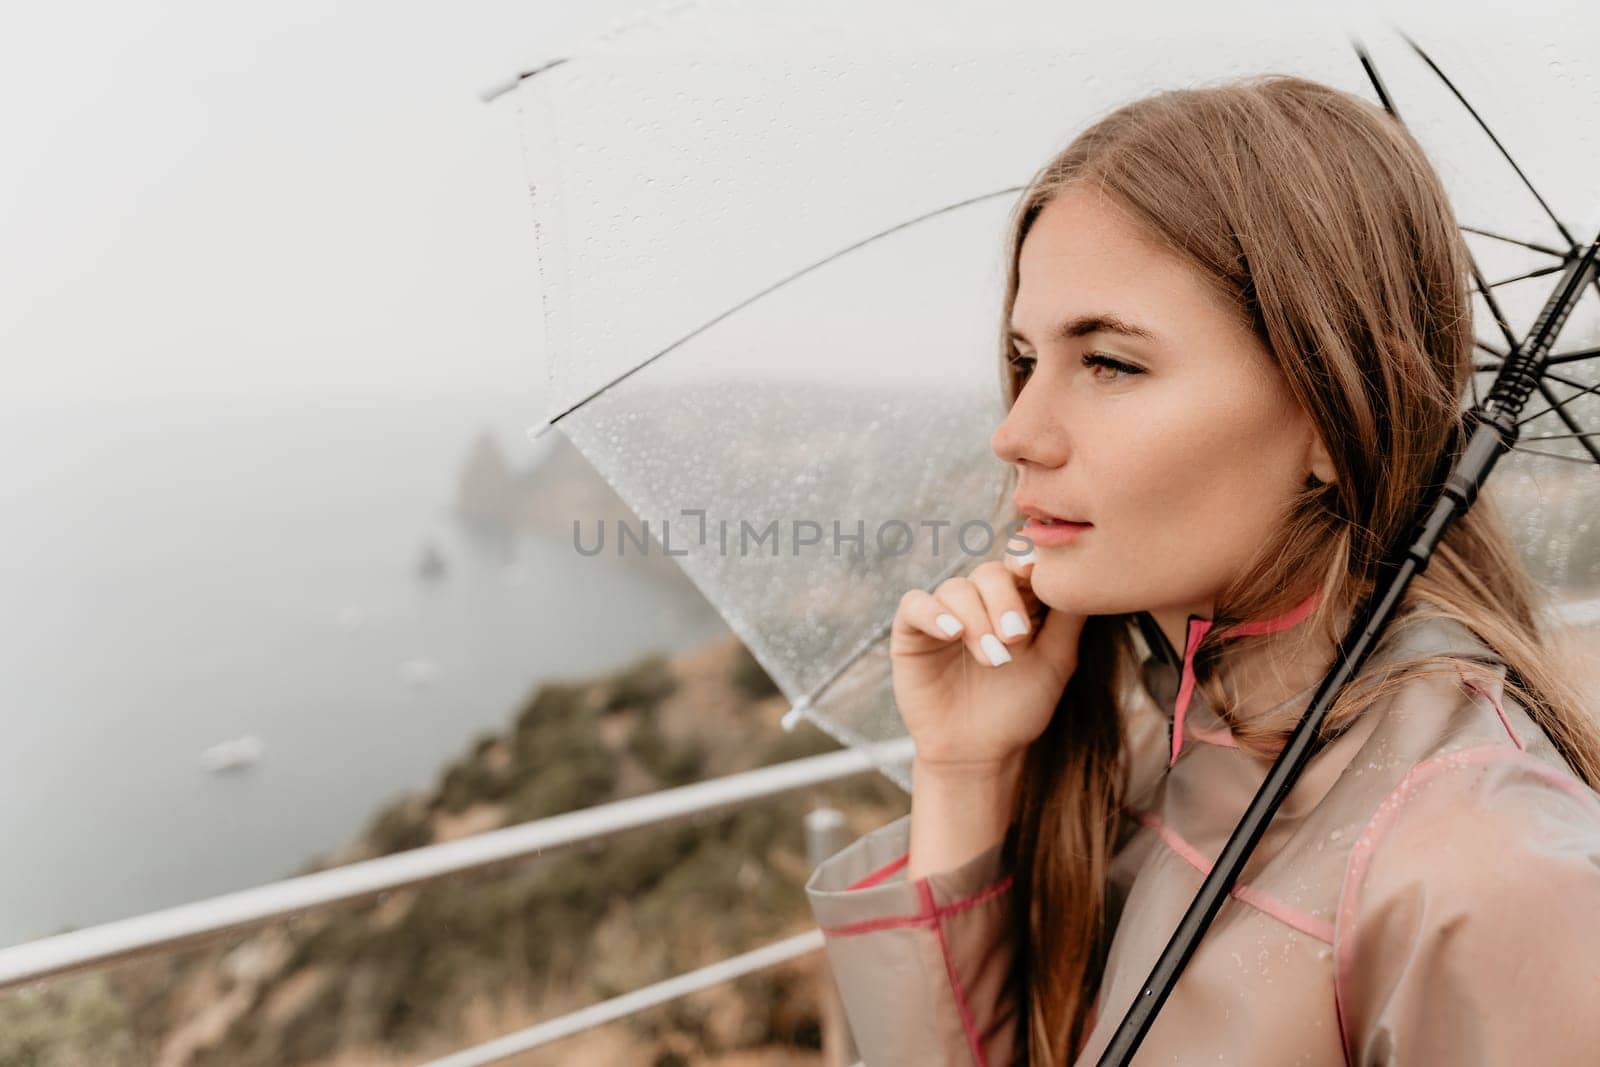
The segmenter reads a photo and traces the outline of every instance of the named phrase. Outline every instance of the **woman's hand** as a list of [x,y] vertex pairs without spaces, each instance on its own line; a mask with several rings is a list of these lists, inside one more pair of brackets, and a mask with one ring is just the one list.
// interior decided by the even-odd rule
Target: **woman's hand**
[[968,575],[947,579],[931,593],[916,588],[903,595],[892,626],[890,648],[896,704],[915,743],[917,768],[922,774],[968,778],[1013,772],[1025,748],[1044,731],[1077,664],[1078,642],[1086,617],[1050,609],[1034,596],[1030,582],[1033,564],[1007,553],[1003,561],[983,562]]

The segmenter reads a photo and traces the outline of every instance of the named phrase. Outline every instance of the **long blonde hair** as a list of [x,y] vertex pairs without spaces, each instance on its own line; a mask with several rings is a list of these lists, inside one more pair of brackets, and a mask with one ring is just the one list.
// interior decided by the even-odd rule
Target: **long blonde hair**
[[[1001,343],[1003,384],[1010,402],[1020,393],[1005,332],[1018,289],[1018,257],[1024,237],[1046,203],[1067,187],[1089,182],[1127,207],[1150,235],[1213,282],[1252,327],[1321,434],[1338,474],[1331,484],[1308,480],[1282,527],[1260,545],[1249,566],[1214,601],[1215,630],[1198,647],[1194,672],[1212,707],[1228,719],[1228,666],[1255,641],[1339,639],[1338,627],[1373,588],[1383,555],[1439,479],[1438,456],[1453,455],[1473,346],[1467,252],[1439,178],[1414,137],[1383,111],[1357,97],[1300,77],[1268,74],[1200,88],[1162,92],[1124,105],[1097,121],[1037,173],[1012,215]],[[1120,702],[1136,664],[1129,615],[1090,617],[1082,635],[1078,666],[1047,729],[1028,749],[1006,848],[1016,871],[1019,966],[1027,986],[1029,1062],[1041,1067],[1070,1063],[1084,1038],[1107,950],[1106,887],[1127,782]],[[1600,787],[1600,734],[1544,640],[1541,596],[1487,494],[1449,530],[1426,571],[1412,582],[1400,614],[1458,619],[1506,665],[1506,693],[1521,702],[1584,782]],[[1436,656],[1345,688],[1325,726],[1335,731],[1411,676],[1442,665]],[[1285,613],[1315,590],[1322,594],[1313,615],[1286,636],[1226,638],[1229,624]],[[1240,746],[1263,754],[1281,748],[1288,728],[1236,725]]]

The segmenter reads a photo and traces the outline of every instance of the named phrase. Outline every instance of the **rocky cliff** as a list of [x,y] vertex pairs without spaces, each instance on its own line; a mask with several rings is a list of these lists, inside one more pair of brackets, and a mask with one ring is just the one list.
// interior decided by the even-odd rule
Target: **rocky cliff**
[[[184,1067],[413,1064],[808,929],[802,813],[822,798],[845,810],[857,834],[906,811],[908,798],[887,780],[874,776],[685,823],[638,831],[486,873],[392,893],[358,905],[323,909],[253,933],[0,998],[0,1063],[46,1067],[122,1063]],[[435,782],[382,808],[359,839],[307,869],[352,862],[830,749],[834,744],[804,724],[790,736],[775,725],[787,705],[743,647],[729,636],[670,660],[649,658],[611,676],[546,684],[533,693],[504,732],[484,736],[442,770]],[[815,956],[560,1042],[511,1063],[795,1064],[820,1062]]]

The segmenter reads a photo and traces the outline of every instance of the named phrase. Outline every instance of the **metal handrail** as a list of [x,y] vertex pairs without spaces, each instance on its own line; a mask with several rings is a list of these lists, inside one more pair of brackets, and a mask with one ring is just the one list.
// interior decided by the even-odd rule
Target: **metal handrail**
[[824,948],[824,934],[818,928],[788,938],[565,1014],[427,1063],[424,1067],[480,1067],[657,1005]]
[[728,807],[874,771],[881,761],[899,762],[912,757],[911,739],[902,738],[865,748],[854,748],[792,761],[602,805],[301,876],[0,949],[0,992],[21,984],[262,925],[331,904],[373,897],[377,894],[482,869],[647,826]]

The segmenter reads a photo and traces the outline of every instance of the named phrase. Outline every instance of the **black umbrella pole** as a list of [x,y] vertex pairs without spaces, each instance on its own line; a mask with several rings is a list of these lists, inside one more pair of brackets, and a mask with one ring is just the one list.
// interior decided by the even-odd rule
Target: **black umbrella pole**
[[1425,570],[1434,549],[1457,516],[1468,511],[1500,456],[1516,442],[1522,405],[1537,386],[1557,335],[1596,269],[1599,235],[1582,256],[1575,257],[1537,319],[1527,341],[1507,358],[1484,402],[1467,415],[1468,438],[1460,458],[1408,538],[1380,569],[1377,586],[1341,643],[1336,660],[1259,788],[1098,1062],[1101,1067],[1127,1066],[1272,818],[1318,747],[1322,724],[1341,690],[1358,672],[1399,605],[1412,578]]

